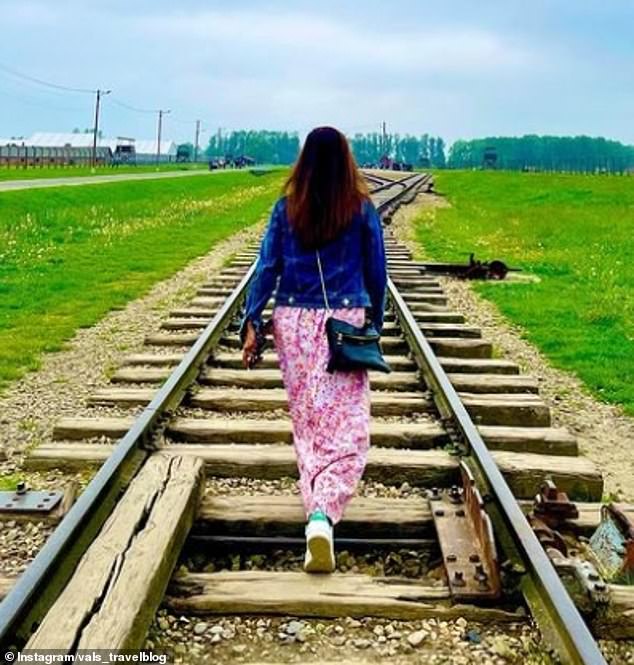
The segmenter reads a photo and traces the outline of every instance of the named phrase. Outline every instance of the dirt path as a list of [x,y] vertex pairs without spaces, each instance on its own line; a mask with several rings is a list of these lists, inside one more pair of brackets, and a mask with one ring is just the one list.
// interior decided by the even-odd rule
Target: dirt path
[[[476,293],[469,282],[448,278],[440,278],[448,297],[450,306],[464,313],[469,322],[480,327],[484,337],[492,340],[498,353],[518,363],[524,371],[538,378],[542,396],[551,409],[555,425],[564,426],[577,436],[581,453],[594,461],[605,473],[607,498],[634,503],[634,419],[625,415],[619,408],[597,400],[574,374],[554,368],[540,351],[522,337],[522,329],[508,321],[493,304]],[[397,237],[406,243],[419,258],[424,256],[424,247],[420,247],[414,237],[414,220],[422,214],[434,216],[437,209],[448,205],[444,197],[422,194],[417,197],[415,204],[400,210],[394,217],[392,228]]]
[[201,168],[200,170],[173,171],[166,171],[151,173],[133,173],[117,175],[73,176],[58,178],[24,179],[10,180],[0,182],[0,192],[68,186],[77,186],[97,184],[104,184],[135,180],[146,180],[198,176],[208,176],[219,173],[221,171],[209,171]]

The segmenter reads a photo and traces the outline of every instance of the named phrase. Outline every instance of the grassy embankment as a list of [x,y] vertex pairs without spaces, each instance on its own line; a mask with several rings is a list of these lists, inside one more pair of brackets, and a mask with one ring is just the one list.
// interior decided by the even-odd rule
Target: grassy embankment
[[279,193],[283,174],[273,173],[258,177],[245,172],[234,172],[219,178],[181,178],[156,181],[136,181],[71,188],[59,188],[0,193],[0,390],[29,370],[37,368],[42,353],[58,349],[78,328],[92,325],[111,309],[120,307],[147,291],[155,282],[168,277],[194,258],[207,252],[218,241],[262,218]]
[[114,168],[107,166],[99,166],[93,171],[90,166],[69,166],[63,167],[57,166],[47,167],[9,168],[5,166],[0,166],[0,181],[15,180],[45,179],[52,178],[97,176],[108,175],[121,175],[139,173],[148,173],[193,170],[207,170],[208,166],[203,164],[171,163],[158,165],[152,164],[134,166],[124,165]]
[[540,281],[523,283],[476,284],[477,291],[496,304],[503,313],[524,329],[526,338],[540,347],[556,366],[575,372],[595,394],[607,401],[623,405],[626,412],[634,415],[634,221],[634,179],[627,177],[585,176],[479,172],[442,172],[436,175],[436,189],[447,196],[453,206],[424,213],[417,221],[417,237],[427,254],[437,260],[467,260],[471,250],[481,259],[498,258],[537,276]]

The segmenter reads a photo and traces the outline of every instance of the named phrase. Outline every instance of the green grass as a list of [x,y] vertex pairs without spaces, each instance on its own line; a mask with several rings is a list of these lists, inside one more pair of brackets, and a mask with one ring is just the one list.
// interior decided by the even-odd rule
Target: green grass
[[56,350],[79,328],[92,325],[113,308],[120,308],[149,289],[154,283],[171,275],[195,257],[204,254],[218,241],[262,218],[280,191],[283,175],[279,172],[256,177],[246,172],[234,172],[219,178],[191,178],[154,181],[136,181],[69,188],[7,192],[0,194],[0,389],[29,370],[36,369],[44,352]]
[[115,168],[104,166],[97,167],[93,172],[90,166],[47,167],[9,168],[0,165],[0,181],[58,178],[65,177],[81,177],[99,175],[121,175],[133,173],[153,173],[157,171],[172,171],[199,170],[208,168],[206,164],[170,163],[172,164],[149,165],[127,166],[123,165]]
[[627,177],[585,176],[496,172],[447,172],[436,173],[436,189],[447,196],[453,207],[424,212],[416,222],[416,235],[427,254],[437,260],[466,261],[471,250],[481,259],[499,258],[536,276],[539,281],[522,283],[480,283],[475,287],[483,296],[495,302],[506,316],[523,327],[526,338],[540,347],[556,366],[575,372],[596,395],[609,402],[621,404],[629,414],[634,414],[634,226],[634,179]]
[[0,476],[0,491],[14,491],[17,487],[18,483],[24,480],[23,474],[19,473],[11,473]]

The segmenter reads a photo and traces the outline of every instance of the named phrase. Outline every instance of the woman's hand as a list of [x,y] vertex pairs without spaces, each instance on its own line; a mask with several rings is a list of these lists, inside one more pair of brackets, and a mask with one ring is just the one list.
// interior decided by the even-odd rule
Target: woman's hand
[[250,368],[255,364],[257,357],[257,342],[255,329],[251,321],[248,321],[246,325],[246,334],[242,349],[243,354],[242,356],[243,366],[246,368]]

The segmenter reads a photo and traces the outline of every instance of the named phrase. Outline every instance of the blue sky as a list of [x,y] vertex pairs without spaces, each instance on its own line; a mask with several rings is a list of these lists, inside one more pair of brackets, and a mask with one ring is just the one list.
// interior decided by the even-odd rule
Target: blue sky
[[[603,135],[634,144],[634,3],[630,0],[498,0],[429,2],[408,0],[305,1],[121,0],[0,0],[0,64],[41,79],[72,87],[113,89],[103,108],[102,128],[106,134],[150,139],[155,133],[156,115],[129,111],[116,101],[142,109],[170,108],[164,135],[179,141],[193,137],[195,119],[200,118],[207,133],[223,128],[262,128],[306,131],[316,124],[333,124],[350,133],[376,130],[385,119],[389,130],[416,134],[427,132],[452,140],[477,136],[534,133]],[[64,93],[24,81],[0,69],[0,137],[92,127],[93,97],[78,93]]]

